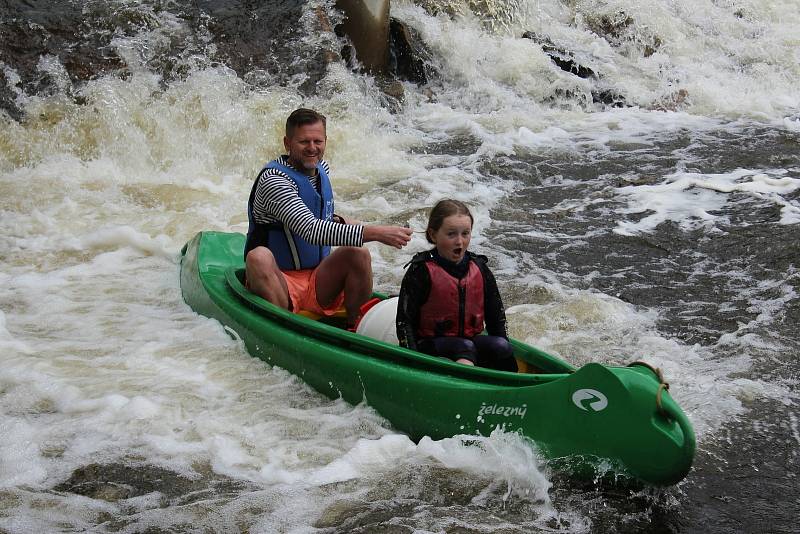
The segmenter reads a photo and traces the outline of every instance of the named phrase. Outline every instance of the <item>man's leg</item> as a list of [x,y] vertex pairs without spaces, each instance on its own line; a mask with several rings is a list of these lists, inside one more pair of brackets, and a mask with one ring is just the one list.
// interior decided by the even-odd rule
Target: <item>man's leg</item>
[[371,257],[368,249],[359,247],[339,247],[323,260],[317,269],[316,282],[316,291],[317,301],[321,307],[325,308],[333,303],[336,298],[343,289],[345,296],[344,302],[347,313],[347,323],[351,326],[355,324],[360,312],[360,306],[372,296],[373,280],[371,262]]
[[247,286],[249,290],[275,305],[290,310],[290,303],[287,284],[271,251],[265,247],[257,247],[248,253],[246,260],[246,272]]

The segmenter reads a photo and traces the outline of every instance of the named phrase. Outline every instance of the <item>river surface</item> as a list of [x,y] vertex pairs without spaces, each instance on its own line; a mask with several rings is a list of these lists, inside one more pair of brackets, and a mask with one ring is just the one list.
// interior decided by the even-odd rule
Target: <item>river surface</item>
[[[796,1],[642,0],[450,2],[394,0],[391,13],[424,44],[427,84],[405,82],[402,103],[382,91],[383,82],[332,56],[317,70],[320,49],[338,53],[345,41],[320,23],[320,13],[340,21],[331,3],[165,2],[0,2],[0,60],[0,532],[177,532],[406,533],[647,532],[661,533],[796,532],[800,508],[800,270],[800,9]],[[675,487],[637,489],[580,482],[553,471],[518,435],[497,433],[473,440],[410,441],[369,408],[323,397],[286,372],[251,357],[217,322],[195,314],[180,298],[179,250],[198,230],[246,231],[245,201],[259,166],[280,153],[283,121],[301,104],[328,115],[328,152],[339,211],[373,223],[406,224],[423,231],[428,207],[443,196],[470,204],[476,220],[472,249],[489,257],[507,306],[512,334],[578,365],[593,361],[619,365],[641,358],[661,368],[698,434],[698,455],[689,476]],[[402,252],[371,244],[377,288],[396,292],[408,258],[428,246],[420,232]],[[552,50],[593,73],[583,78],[558,67]],[[290,25],[267,15],[275,4],[297,19]],[[251,22],[232,24],[232,13]]]

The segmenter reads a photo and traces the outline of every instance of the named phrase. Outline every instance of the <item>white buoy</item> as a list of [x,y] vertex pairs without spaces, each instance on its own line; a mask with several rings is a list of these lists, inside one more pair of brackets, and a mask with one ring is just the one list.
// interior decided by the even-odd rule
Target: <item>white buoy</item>
[[396,333],[396,317],[398,301],[398,297],[391,297],[383,300],[374,305],[363,315],[356,329],[356,333],[394,345],[400,345]]

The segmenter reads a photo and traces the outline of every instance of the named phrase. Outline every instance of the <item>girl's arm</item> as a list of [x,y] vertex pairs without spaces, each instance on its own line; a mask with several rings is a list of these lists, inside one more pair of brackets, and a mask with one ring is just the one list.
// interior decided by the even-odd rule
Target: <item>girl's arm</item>
[[508,339],[505,310],[495,278],[485,262],[478,262],[484,279],[484,308],[487,332],[489,335],[498,336]]
[[419,324],[420,308],[427,300],[430,290],[430,278],[428,272],[423,263],[412,263],[402,281],[399,295],[396,322],[397,336],[401,346],[417,351],[417,331]]

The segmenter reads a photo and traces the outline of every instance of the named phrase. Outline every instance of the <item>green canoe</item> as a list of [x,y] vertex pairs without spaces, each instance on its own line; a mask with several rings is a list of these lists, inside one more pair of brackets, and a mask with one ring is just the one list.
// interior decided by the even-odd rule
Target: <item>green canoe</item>
[[695,437],[689,420],[670,395],[658,372],[644,363],[623,367],[589,363],[578,369],[534,347],[512,340],[517,359],[528,372],[513,373],[466,366],[401,348],[283,310],[252,294],[242,285],[244,235],[234,233],[200,232],[184,247],[181,268],[181,286],[184,299],[195,311],[220,321],[231,335],[242,340],[252,355],[297,375],[322,394],[355,404],[365,401],[402,432],[417,440],[426,435],[436,440],[457,435],[487,435],[497,428],[523,434],[558,469],[565,467],[577,475],[610,473],[654,485],[671,485],[683,479],[690,469],[695,451]]

